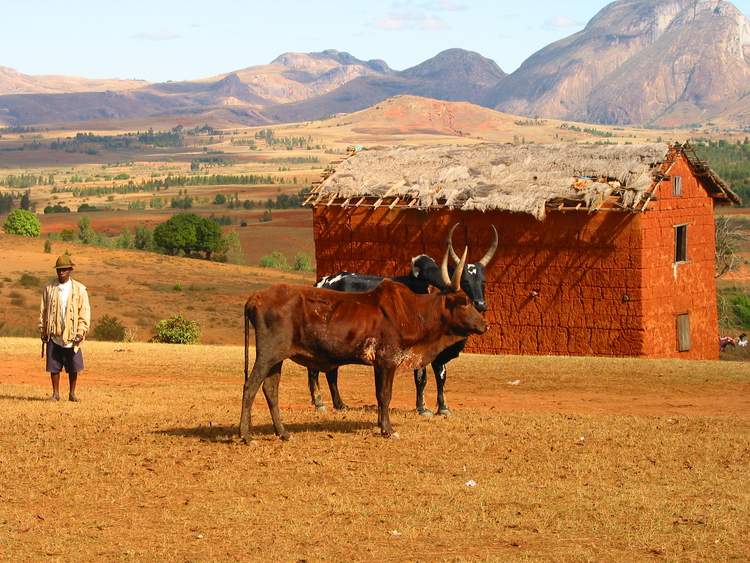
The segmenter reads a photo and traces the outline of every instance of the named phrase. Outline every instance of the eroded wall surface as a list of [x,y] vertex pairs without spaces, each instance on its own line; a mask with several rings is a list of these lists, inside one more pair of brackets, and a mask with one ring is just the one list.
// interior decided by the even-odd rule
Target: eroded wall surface
[[492,241],[491,223],[500,231],[500,245],[487,271],[486,299],[489,330],[484,336],[470,338],[469,351],[487,353],[590,355],[644,355],[644,321],[641,303],[642,252],[639,216],[622,212],[551,212],[543,223],[529,216],[504,212],[464,212],[447,210],[423,211],[404,209],[377,209],[328,207],[320,206],[313,212],[318,276],[344,271],[384,275],[398,275],[408,273],[412,256],[427,253],[439,261],[445,249],[444,241],[451,224],[460,223],[454,234],[454,245],[459,255],[467,243],[470,249],[469,261],[480,260]]
[[[641,217],[642,233],[642,259],[644,270],[642,294],[644,321],[649,330],[645,341],[644,354],[653,357],[670,357],[704,359],[718,359],[718,328],[715,273],[715,235],[713,201],[702,188],[683,157],[678,157],[669,171],[670,180],[661,181],[649,210]],[[678,352],[677,316],[686,313],[690,316],[690,350]],[[675,230],[676,225],[687,225],[687,262],[675,263]],[[674,196],[674,177],[681,177],[682,195]]]

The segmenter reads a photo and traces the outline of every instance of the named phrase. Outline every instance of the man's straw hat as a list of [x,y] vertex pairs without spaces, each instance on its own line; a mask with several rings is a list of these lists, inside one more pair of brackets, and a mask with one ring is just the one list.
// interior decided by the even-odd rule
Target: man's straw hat
[[71,256],[67,254],[63,254],[56,259],[55,269],[61,269],[72,268],[74,267],[74,263]]

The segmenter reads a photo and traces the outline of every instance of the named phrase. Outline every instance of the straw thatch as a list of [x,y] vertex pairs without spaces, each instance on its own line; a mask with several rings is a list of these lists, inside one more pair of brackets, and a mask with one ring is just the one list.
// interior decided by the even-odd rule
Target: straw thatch
[[503,210],[528,213],[542,220],[549,205],[574,205],[591,210],[599,209],[605,202],[616,200],[618,208],[636,210],[652,186],[671,148],[666,144],[615,145],[586,145],[564,144],[542,145],[479,144],[458,146],[403,147],[361,151],[340,163],[316,190],[319,202],[324,198],[349,199],[362,197],[397,198],[417,204],[419,208],[447,207],[464,210]]

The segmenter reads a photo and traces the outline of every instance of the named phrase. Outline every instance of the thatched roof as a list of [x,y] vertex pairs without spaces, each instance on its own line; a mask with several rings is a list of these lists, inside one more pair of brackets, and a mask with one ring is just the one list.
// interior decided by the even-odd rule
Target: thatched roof
[[380,204],[393,206],[397,204],[420,208],[448,207],[465,210],[503,210],[528,213],[542,220],[548,207],[596,210],[607,204],[622,209],[637,211],[644,205],[671,148],[666,144],[612,145],[591,145],[559,144],[545,145],[478,144],[422,147],[402,147],[360,151],[336,165],[314,190],[314,204],[354,205],[364,198],[376,198]]

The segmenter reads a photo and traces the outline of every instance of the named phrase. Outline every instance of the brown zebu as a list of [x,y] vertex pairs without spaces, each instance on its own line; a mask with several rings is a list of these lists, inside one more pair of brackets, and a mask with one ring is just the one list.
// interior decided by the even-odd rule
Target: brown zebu
[[[397,369],[414,369],[429,365],[441,351],[473,334],[480,334],[486,331],[486,323],[460,288],[466,250],[452,281],[448,274],[448,250],[441,269],[448,292],[422,295],[416,294],[401,284],[386,279],[373,291],[362,293],[346,293],[306,286],[275,285],[250,295],[245,306],[245,377],[240,425],[240,437],[250,439],[251,407],[258,389],[262,386],[272,417],[275,433],[285,440],[289,436],[282,423],[278,403],[278,390],[283,360],[289,359],[306,367],[324,371],[348,364],[374,365],[375,384],[378,407],[378,424],[384,437],[394,433],[388,414],[394,376]],[[249,323],[255,328],[256,357],[252,372],[248,376],[249,358]]]

